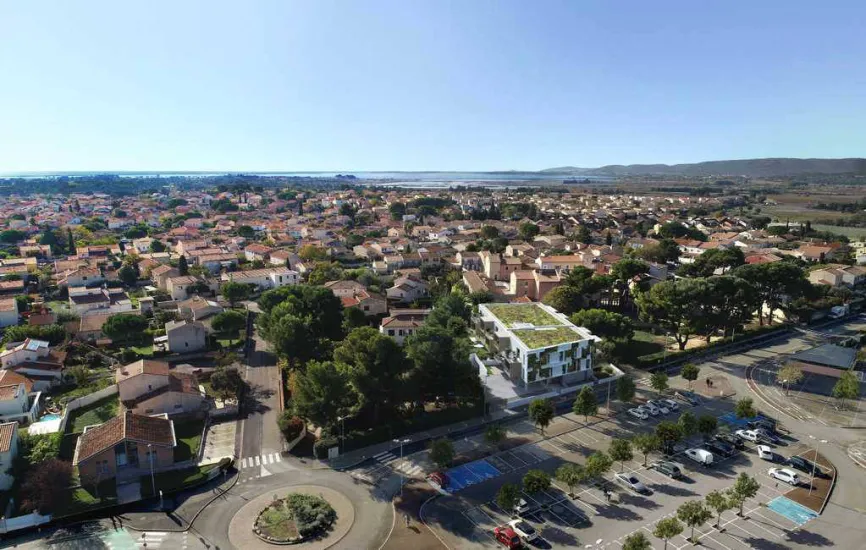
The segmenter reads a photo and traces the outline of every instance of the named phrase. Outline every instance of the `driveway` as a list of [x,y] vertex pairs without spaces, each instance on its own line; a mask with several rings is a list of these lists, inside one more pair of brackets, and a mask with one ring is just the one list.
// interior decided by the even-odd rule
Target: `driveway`
[[209,464],[219,462],[222,458],[235,456],[235,439],[237,422],[233,420],[211,424],[208,429],[205,436],[204,449],[201,464]]

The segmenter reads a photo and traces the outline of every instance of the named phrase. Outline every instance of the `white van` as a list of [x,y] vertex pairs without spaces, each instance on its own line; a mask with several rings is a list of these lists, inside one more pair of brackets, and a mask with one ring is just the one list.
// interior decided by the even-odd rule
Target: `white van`
[[711,465],[714,459],[713,454],[708,451],[704,449],[696,448],[692,448],[685,451],[685,455],[692,460],[702,465],[707,466]]

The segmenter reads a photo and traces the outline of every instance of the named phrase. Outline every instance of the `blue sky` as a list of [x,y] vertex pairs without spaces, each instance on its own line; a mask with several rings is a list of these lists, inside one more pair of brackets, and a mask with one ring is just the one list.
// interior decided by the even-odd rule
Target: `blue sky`
[[79,170],[532,170],[564,165],[595,166],[613,163],[677,162],[773,156],[818,157],[866,156],[866,3],[798,1],[507,1],[460,0],[340,1],[139,1],[3,1],[0,13],[0,172]]

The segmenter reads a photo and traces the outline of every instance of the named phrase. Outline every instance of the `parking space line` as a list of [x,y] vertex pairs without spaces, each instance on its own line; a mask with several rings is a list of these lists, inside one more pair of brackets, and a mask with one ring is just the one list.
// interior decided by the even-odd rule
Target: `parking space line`
[[509,451],[506,452],[511,456],[515,458],[523,464],[524,466],[529,464],[524,460],[513,452],[509,450]]
[[[733,522],[729,524],[731,525],[731,526],[740,530],[746,533],[751,537],[756,538],[760,538],[741,526],[736,522]],[[743,519],[741,518],[736,518],[739,519]]]
[[576,435],[572,433],[566,433],[559,437],[567,437],[573,440],[583,446],[590,446],[592,445],[588,442],[583,440]]
[[[539,446],[544,445],[548,445],[554,449],[553,454],[558,455],[566,453],[566,450],[558,446],[552,442],[556,439],[550,439],[552,440],[547,440],[539,442]],[[546,451],[549,452],[551,451]]]
[[726,550],[732,550],[731,548],[714,538],[710,536],[710,533],[708,533],[704,535],[703,536],[712,541]]
[[771,523],[784,532],[787,533],[791,530],[787,528],[786,528],[772,519],[763,514],[758,511],[753,512],[759,516]]
[[762,530],[766,532],[776,539],[780,538],[780,535],[776,534],[760,524],[760,522],[755,521],[751,521],[750,525]]

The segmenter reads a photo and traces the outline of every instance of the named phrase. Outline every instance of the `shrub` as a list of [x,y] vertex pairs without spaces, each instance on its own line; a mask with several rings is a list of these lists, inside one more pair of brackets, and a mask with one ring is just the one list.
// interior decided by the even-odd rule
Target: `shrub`
[[306,538],[330,527],[336,519],[336,513],[327,501],[320,497],[309,495],[293,493],[288,495],[286,499],[287,506],[291,511],[299,533]]
[[314,443],[313,450],[314,455],[319,459],[324,459],[328,458],[328,449],[336,446],[340,443],[337,438],[326,434]]
[[287,441],[292,441],[302,433],[304,427],[304,423],[302,419],[291,414],[290,411],[283,411],[277,421],[279,429]]

